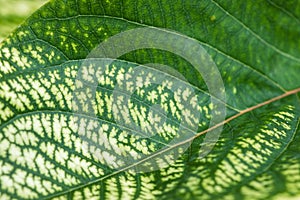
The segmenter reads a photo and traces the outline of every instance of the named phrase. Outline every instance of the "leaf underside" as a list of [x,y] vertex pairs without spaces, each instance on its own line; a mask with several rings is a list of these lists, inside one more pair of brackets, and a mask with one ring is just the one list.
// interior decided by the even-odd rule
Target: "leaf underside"
[[[96,58],[86,58],[99,43],[119,33],[136,28],[153,27],[175,31],[194,39],[206,50],[216,64],[225,86],[226,102],[220,102],[226,106],[227,119],[246,109],[300,87],[300,39],[300,2],[295,0],[284,2],[273,0],[260,1],[192,0],[185,1],[169,0],[129,0],[123,1],[105,0],[72,0],[66,1],[54,0],[42,7],[0,44],[0,199],[167,199],[276,199],[300,197],[300,160],[299,95],[294,94],[252,110],[226,123],[212,151],[203,158],[199,159],[199,151],[205,138],[205,134],[173,148],[170,142],[176,138],[183,118],[189,118],[181,104],[186,99],[191,100],[186,94],[190,88],[196,97],[191,105],[200,122],[183,125],[188,131],[195,126],[197,134],[208,129],[214,107],[206,84],[201,75],[185,60],[177,55],[159,49],[140,49],[122,56],[107,67]],[[122,108],[117,109],[113,106],[114,92],[122,77],[141,66],[166,78],[161,87],[152,83],[151,73],[134,76],[129,82],[142,84],[141,89],[133,92],[128,103],[131,107],[129,114],[135,123],[156,134],[148,135],[117,123],[117,116],[122,116]],[[168,73],[160,67],[153,69],[147,63],[157,63],[170,67],[182,75],[184,79]],[[165,122],[154,126],[155,116],[151,107],[158,104],[163,108],[158,117],[165,117]],[[180,82],[180,86],[173,92],[167,85]],[[166,154],[150,157],[161,149],[166,149]],[[78,79],[78,73],[82,70],[95,76],[84,75]],[[90,91],[92,80],[96,81],[95,94]],[[165,163],[166,167],[157,170],[144,170],[158,168]]]

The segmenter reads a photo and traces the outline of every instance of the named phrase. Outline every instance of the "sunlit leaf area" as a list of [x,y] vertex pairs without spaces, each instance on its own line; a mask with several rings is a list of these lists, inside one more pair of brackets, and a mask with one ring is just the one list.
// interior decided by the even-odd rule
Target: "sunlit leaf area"
[[300,4],[299,0],[86,0],[52,0],[48,2],[37,0],[32,1],[0,0],[0,114],[0,200],[21,199],[154,200],[300,200]]

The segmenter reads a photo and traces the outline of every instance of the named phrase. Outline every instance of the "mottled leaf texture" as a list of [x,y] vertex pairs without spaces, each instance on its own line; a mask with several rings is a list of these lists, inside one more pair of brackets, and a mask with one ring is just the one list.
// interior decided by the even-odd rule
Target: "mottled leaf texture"
[[[296,0],[281,1],[277,0],[116,0],[53,0],[42,7],[13,32],[0,46],[0,199],[168,199],[300,199],[300,130],[299,126],[300,48],[300,2]],[[204,48],[216,65],[224,82],[226,101],[219,101],[226,107],[226,118],[220,136],[211,151],[205,157],[199,157],[199,152],[207,134],[212,114],[216,109],[205,81],[187,60],[166,50],[149,48],[136,50],[123,55],[107,66],[98,58],[89,56],[93,49],[110,37],[128,30],[147,27],[173,31],[191,38]],[[115,103],[113,97],[116,85],[122,85],[122,80],[127,80],[126,87],[130,91],[130,83],[141,86],[133,92],[127,102]],[[198,134],[185,138],[183,142],[171,143],[180,136],[179,125],[182,120],[189,122],[183,126],[187,130],[195,126]],[[141,127],[141,131],[117,122],[119,117],[130,118]],[[142,65],[147,73],[140,72],[134,77],[127,77],[128,73]],[[200,120],[195,120],[189,109],[185,109],[188,103]],[[154,73],[163,78],[161,84],[154,84],[155,78]],[[93,92],[89,90],[93,80],[97,83]],[[159,63],[154,68],[149,63]],[[126,104],[129,109],[118,106]],[[175,82],[178,87],[171,89]],[[183,49],[190,52],[194,49]],[[124,45],[133,41],[125,41]],[[165,121],[159,122],[163,116]]]

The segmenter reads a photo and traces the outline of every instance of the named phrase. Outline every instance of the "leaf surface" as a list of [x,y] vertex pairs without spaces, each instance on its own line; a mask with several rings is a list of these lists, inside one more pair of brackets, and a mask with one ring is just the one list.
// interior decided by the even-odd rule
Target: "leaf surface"
[[[0,195],[1,199],[100,199],[226,199],[265,199],[296,198],[300,196],[299,123],[300,53],[300,4],[296,0],[284,4],[279,1],[228,1],[216,0],[198,1],[150,0],[104,1],[100,0],[64,1],[54,0],[42,7],[4,41],[0,45]],[[191,38],[204,48],[216,65],[223,81],[226,95],[225,101],[212,96],[204,77],[184,58],[162,49],[140,49],[126,54],[109,64],[90,54],[100,43],[119,33],[144,27],[173,31]],[[206,137],[224,123],[222,132],[211,152],[201,159],[199,154]],[[226,120],[210,128],[210,123],[213,113],[217,110],[213,102],[214,97],[226,109]],[[114,90],[123,83],[139,85],[139,90],[132,91],[127,84],[124,90],[130,93],[130,98],[119,95],[129,101],[117,105]],[[128,116],[140,129],[130,123],[118,123]],[[134,70],[135,76],[126,78]],[[123,46],[134,41],[124,41]],[[160,63],[152,68],[150,63]],[[185,49],[188,53],[195,49]],[[153,84],[159,79],[161,84]],[[158,104],[161,108],[153,107]]]

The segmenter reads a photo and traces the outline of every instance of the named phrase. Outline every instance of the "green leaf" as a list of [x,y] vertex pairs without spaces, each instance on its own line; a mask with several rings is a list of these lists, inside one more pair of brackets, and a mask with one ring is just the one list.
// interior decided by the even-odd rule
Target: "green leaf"
[[300,197],[300,126],[299,94],[300,90],[300,25],[300,5],[297,0],[284,2],[274,0],[258,1],[189,0],[185,1],[163,0],[129,0],[123,1],[105,0],[53,0],[37,11],[0,44],[0,199],[173,199],[292,199]]

